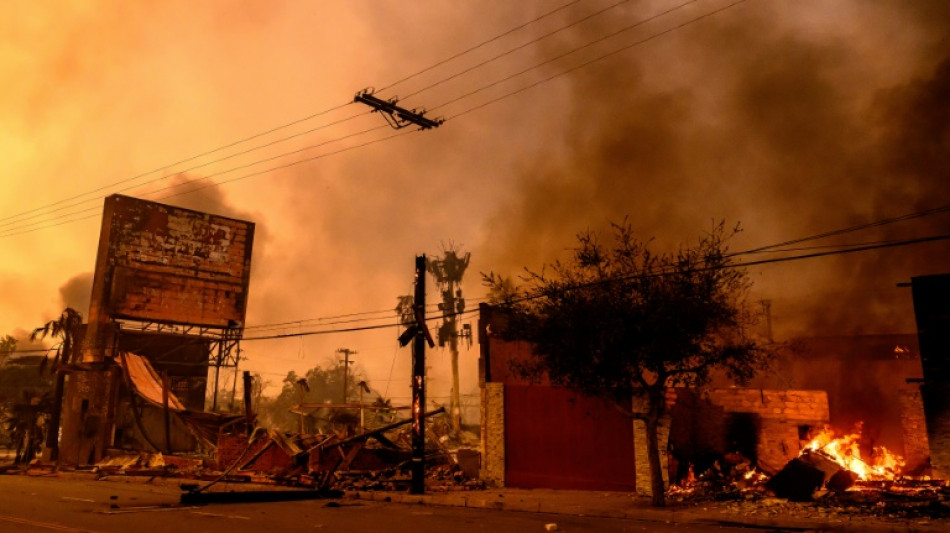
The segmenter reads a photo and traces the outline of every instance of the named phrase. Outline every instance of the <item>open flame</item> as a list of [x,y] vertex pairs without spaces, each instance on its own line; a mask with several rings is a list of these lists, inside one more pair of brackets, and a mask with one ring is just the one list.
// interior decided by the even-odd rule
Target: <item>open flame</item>
[[859,442],[861,437],[862,424],[858,423],[852,433],[838,437],[832,429],[825,427],[806,444],[803,450],[809,450],[822,452],[848,470],[853,471],[861,480],[888,480],[898,478],[905,463],[902,457],[891,452],[883,446],[873,448],[869,462],[862,459]]

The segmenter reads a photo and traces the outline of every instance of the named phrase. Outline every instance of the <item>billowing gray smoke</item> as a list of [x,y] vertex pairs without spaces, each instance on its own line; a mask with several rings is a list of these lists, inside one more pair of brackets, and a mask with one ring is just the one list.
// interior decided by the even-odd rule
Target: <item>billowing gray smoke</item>
[[[494,220],[491,238],[482,251],[497,271],[553,261],[584,229],[602,230],[609,220],[629,219],[645,239],[656,237],[656,248],[671,248],[699,236],[715,219],[741,223],[745,230],[731,248],[741,250],[950,203],[950,40],[950,3],[933,2],[813,3],[750,2],[574,72],[570,77],[571,111],[561,146],[555,144],[549,157],[527,164],[520,196]],[[754,296],[771,300],[777,335],[914,331],[909,292],[895,285],[916,275],[950,271],[950,254],[945,243],[888,249],[753,269]],[[848,235],[808,245],[868,242],[950,233],[950,216],[944,214]],[[552,57],[651,12],[639,4],[623,15],[592,26],[580,26],[545,50]],[[649,25],[627,39],[628,43],[709,10],[709,5],[680,13],[664,25]],[[821,25],[822,10],[848,11],[852,26]],[[569,64],[557,62],[551,72]]]

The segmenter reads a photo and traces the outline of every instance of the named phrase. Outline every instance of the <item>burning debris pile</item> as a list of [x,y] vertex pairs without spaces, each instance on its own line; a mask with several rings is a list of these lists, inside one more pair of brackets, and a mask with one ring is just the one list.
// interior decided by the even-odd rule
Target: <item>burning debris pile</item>
[[861,429],[859,425],[853,432],[839,437],[829,428],[822,429],[804,445],[799,456],[791,460],[780,470],[770,475],[756,468],[750,460],[738,454],[727,454],[708,470],[697,477],[692,474],[668,490],[671,499],[682,503],[700,505],[706,502],[733,502],[732,510],[745,515],[766,515],[791,514],[803,518],[864,515],[898,518],[950,518],[950,482],[932,480],[927,476],[907,476],[902,473],[904,460],[883,447],[874,447],[868,462],[861,458]]

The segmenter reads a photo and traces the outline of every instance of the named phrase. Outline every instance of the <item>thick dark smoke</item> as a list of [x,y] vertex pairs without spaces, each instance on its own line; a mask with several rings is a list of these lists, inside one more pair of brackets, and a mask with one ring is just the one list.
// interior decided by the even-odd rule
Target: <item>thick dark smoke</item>
[[93,281],[93,272],[85,272],[74,276],[61,286],[59,290],[63,310],[68,307],[77,311],[85,317],[88,313]]
[[[733,250],[762,245],[950,203],[947,179],[950,168],[950,44],[945,37],[950,26],[950,10],[945,2],[881,2],[861,13],[853,29],[799,31],[794,18],[815,16],[776,2],[744,5],[609,60],[581,69],[571,77],[572,109],[563,137],[568,156],[552,163],[550,158],[529,165],[518,198],[493,221],[492,239],[483,247],[492,264],[515,270],[553,260],[584,229],[602,230],[608,222],[628,217],[646,240],[655,237],[657,248],[671,248],[699,236],[715,219],[741,223],[746,230],[734,244]],[[909,292],[895,285],[916,275],[950,271],[946,243],[883,250],[752,270],[756,297],[773,300],[776,335],[914,331]],[[950,233],[950,217],[943,215],[845,236],[817,244],[867,242]],[[552,57],[611,31],[612,20],[598,26],[582,27],[547,50]],[[911,32],[898,51],[887,36],[896,32]],[[830,3],[799,8],[849,9],[850,4]],[[652,25],[640,38],[664,27]]]

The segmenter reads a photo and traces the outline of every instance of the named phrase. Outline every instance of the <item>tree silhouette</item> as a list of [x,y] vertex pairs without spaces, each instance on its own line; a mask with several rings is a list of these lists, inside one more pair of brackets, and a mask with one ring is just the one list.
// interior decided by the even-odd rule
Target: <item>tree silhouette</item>
[[613,224],[612,241],[606,246],[591,232],[578,235],[579,245],[568,263],[555,262],[539,272],[527,272],[524,289],[514,296],[503,278],[489,273],[484,280],[496,293],[507,298],[499,304],[511,312],[504,336],[533,342],[535,356],[515,368],[524,376],[536,379],[546,375],[553,384],[614,401],[621,408],[645,424],[654,506],[665,506],[664,489],[658,447],[658,425],[666,409],[666,388],[673,386],[698,386],[707,382],[713,369],[721,369],[740,382],[748,379],[764,364],[763,350],[745,333],[754,320],[744,298],[749,286],[745,272],[731,267],[726,245],[729,236],[721,223],[694,245],[670,254],[656,254],[636,238],[629,223]]
[[46,445],[50,452],[50,460],[58,460],[58,437],[65,380],[64,365],[75,363],[80,360],[80,353],[77,343],[79,332],[82,325],[82,315],[72,308],[67,307],[57,319],[49,321],[32,332],[30,336],[31,341],[48,337],[60,338],[61,342],[55,348],[55,353],[50,370],[56,373],[56,377],[52,400],[52,410],[47,431]]

